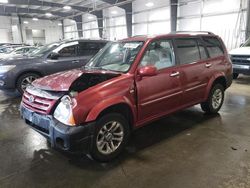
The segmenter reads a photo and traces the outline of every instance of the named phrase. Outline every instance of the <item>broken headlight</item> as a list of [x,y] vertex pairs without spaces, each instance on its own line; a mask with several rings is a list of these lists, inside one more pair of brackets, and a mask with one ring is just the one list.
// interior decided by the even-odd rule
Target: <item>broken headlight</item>
[[73,100],[70,96],[66,95],[62,97],[60,102],[56,108],[54,112],[54,118],[61,122],[62,123],[71,126],[75,126],[75,120],[73,116],[73,108],[76,104],[76,102],[74,98]]

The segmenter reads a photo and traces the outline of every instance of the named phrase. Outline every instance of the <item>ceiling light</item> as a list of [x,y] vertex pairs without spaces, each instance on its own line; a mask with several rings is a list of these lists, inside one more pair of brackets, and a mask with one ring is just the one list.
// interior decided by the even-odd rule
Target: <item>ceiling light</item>
[[153,2],[149,2],[145,4],[147,7],[153,7],[154,5],[154,3]]
[[93,19],[94,17],[90,15],[89,17],[88,15],[88,19]]
[[58,23],[58,26],[62,26],[62,23]]
[[35,21],[38,21],[38,18],[34,18],[31,20]]
[[0,0],[0,3],[8,3],[8,0]]
[[68,10],[72,9],[70,8],[72,7],[67,5],[63,7],[63,9]]
[[53,16],[52,15],[51,13],[46,13],[45,15],[49,17]]
[[30,23],[27,21],[22,22],[25,24],[26,24]]
[[115,10],[111,11],[111,14],[117,14],[119,13]]

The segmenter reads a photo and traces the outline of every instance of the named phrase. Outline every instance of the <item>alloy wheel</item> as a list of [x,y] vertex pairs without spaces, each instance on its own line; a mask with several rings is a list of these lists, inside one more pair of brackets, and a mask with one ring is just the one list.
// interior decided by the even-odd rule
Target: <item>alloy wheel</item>
[[115,121],[111,121],[107,123],[99,130],[99,131],[97,135],[96,143],[98,151],[103,154],[106,155],[110,154],[114,152],[118,149],[122,142],[124,137],[124,131],[123,127],[120,122]]

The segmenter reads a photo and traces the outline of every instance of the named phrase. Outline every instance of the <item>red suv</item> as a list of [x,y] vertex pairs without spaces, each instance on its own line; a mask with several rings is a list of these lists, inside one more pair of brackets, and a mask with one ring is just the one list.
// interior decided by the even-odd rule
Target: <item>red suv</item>
[[122,150],[128,141],[131,131],[159,118],[174,112],[200,103],[202,110],[208,113],[217,113],[223,104],[224,92],[232,83],[232,65],[225,47],[221,39],[217,36],[208,32],[184,32],[150,37],[144,36],[139,36],[109,43],[83,68],[55,74],[34,81],[26,90],[23,96],[21,106],[21,114],[26,123],[43,135],[51,142],[52,146],[67,151],[81,151],[91,155],[95,160],[108,161],[116,157]]

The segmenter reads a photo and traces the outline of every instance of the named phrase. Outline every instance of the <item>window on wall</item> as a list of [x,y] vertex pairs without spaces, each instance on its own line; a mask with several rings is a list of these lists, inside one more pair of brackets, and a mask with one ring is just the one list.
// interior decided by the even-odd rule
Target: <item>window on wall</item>
[[220,42],[217,38],[213,37],[203,37],[203,39],[205,43],[207,49],[210,57],[216,57],[224,54],[224,51],[222,46]]
[[175,40],[177,51],[178,56],[179,58],[180,64],[186,64],[195,62],[200,60],[200,53],[198,45],[196,41],[196,39],[182,38],[181,39],[177,39]]

